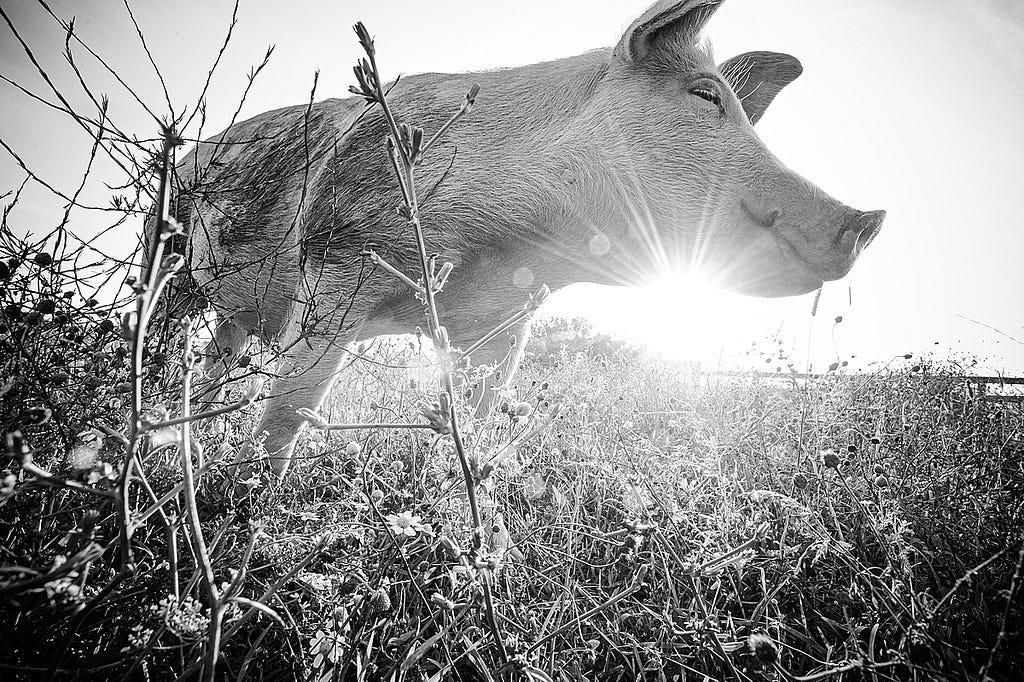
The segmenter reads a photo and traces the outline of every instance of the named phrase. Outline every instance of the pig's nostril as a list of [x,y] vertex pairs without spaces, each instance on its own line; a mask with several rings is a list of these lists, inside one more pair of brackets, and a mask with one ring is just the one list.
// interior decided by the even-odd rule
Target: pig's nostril
[[845,246],[852,250],[859,251],[866,247],[878,232],[885,216],[885,211],[874,211],[862,213],[858,212],[846,218],[841,228],[834,237],[834,248],[841,249]]
[[858,220],[861,226],[856,245],[858,249],[862,249],[866,248],[879,232],[886,215],[886,211],[871,211],[861,215]]

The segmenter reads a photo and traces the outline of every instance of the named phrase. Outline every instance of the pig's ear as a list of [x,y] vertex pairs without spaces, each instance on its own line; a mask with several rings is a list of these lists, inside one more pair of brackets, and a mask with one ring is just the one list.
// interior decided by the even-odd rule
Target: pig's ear
[[660,0],[646,10],[639,18],[635,20],[623,36],[615,49],[615,54],[628,61],[640,62],[651,52],[657,38],[661,37],[678,36],[691,44],[695,42],[703,26],[724,0]]
[[775,97],[784,88],[802,74],[802,66],[796,58],[786,54],[760,51],[745,53],[734,57],[719,65],[719,70],[736,93],[751,123],[756,124]]

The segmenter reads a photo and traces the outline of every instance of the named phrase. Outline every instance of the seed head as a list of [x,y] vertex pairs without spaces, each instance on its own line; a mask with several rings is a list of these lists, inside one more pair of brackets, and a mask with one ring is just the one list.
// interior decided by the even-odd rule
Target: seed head
[[357,22],[353,27],[359,41],[365,52],[372,56],[375,52],[374,42],[365,26],[362,22]]
[[355,458],[359,456],[361,452],[361,445],[356,441],[350,441],[346,446],[345,453],[347,457],[351,458]]
[[807,477],[802,473],[796,473],[793,478],[793,482],[794,486],[798,489],[804,489],[807,487],[808,483]]
[[440,541],[441,548],[443,549],[448,557],[453,560],[457,560],[463,555],[463,551],[454,540],[446,536],[443,536]]
[[884,488],[888,486],[888,478],[883,474],[879,474],[874,480],[875,485],[880,488]]
[[748,646],[753,652],[758,661],[766,666],[773,664],[778,660],[779,654],[779,650],[777,645],[770,636],[764,633],[754,633],[748,637]]
[[5,439],[6,453],[20,463],[26,461],[31,462],[32,458],[31,450],[25,441],[20,431],[12,431],[7,434]]
[[18,417],[18,421],[24,425],[35,426],[47,423],[50,419],[52,413],[49,408],[42,406],[38,406],[23,410]]
[[392,610],[392,601],[387,589],[383,587],[373,591],[369,596],[369,605],[372,611],[378,613]]
[[838,469],[840,463],[840,459],[836,452],[830,449],[821,451],[822,464],[827,468]]
[[430,597],[430,602],[438,606],[447,611],[452,611],[456,606],[454,602],[447,598],[441,592],[433,592]]

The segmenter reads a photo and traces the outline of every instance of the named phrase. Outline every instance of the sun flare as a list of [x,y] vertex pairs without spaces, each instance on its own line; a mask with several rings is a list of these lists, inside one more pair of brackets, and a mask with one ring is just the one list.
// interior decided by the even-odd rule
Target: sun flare
[[643,311],[637,311],[640,319],[634,323],[633,336],[654,351],[682,361],[706,361],[722,353],[740,337],[749,336],[753,331],[743,318],[735,314],[735,296],[726,294],[712,285],[708,278],[695,273],[665,275],[642,291]]
[[780,302],[752,298],[724,291],[712,284],[710,278],[692,272],[688,274],[674,273],[661,275],[645,287],[632,288],[585,285],[559,292],[543,310],[544,317],[586,317],[598,329],[676,361],[717,363],[724,358],[736,358],[750,348],[751,344],[775,333],[779,324]]

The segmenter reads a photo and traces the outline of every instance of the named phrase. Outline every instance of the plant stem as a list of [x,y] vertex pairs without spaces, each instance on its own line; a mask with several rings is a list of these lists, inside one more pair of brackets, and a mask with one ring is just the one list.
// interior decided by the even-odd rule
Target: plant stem
[[122,569],[134,562],[131,547],[130,500],[131,471],[138,461],[142,444],[141,431],[143,353],[148,317],[154,303],[153,293],[156,288],[158,271],[167,237],[171,187],[170,177],[172,151],[180,143],[170,128],[164,127],[160,157],[158,202],[155,231],[151,238],[148,260],[143,266],[142,288],[136,299],[136,323],[132,340],[132,413],[130,447],[118,483],[119,536]]
[[[451,353],[450,341],[440,322],[436,304],[433,277],[420,221],[415,179],[415,165],[418,160],[405,145],[394,116],[388,104],[371,44],[365,45],[372,73],[371,78],[375,99],[380,106],[388,125],[391,140],[387,147],[407,211],[407,220],[414,234],[416,245],[416,253],[424,284],[421,288],[426,307],[428,330],[436,348],[447,356]],[[466,487],[468,504],[472,517],[474,550],[479,551],[483,545],[483,523],[476,491],[476,477],[463,441],[458,421],[455,399],[456,394],[450,369],[445,367],[443,374],[443,389],[448,398],[448,414],[451,432]],[[490,582],[486,579],[481,582],[488,624],[493,638],[498,647],[501,664],[507,663],[508,657],[495,614]],[[452,118],[440,132],[428,141],[428,146],[434,144],[441,133],[468,111],[472,99],[467,96],[468,105],[464,104],[461,113]]]
[[[186,420],[182,428],[180,445],[186,513],[189,539],[198,568],[201,572],[210,610],[210,623],[206,645],[205,661],[203,667],[203,679],[212,682],[214,678],[221,636],[220,630],[224,609],[219,596],[207,546],[203,537],[196,498],[196,481],[193,468],[191,448],[190,427]],[[184,336],[182,376],[182,418],[189,418],[191,396],[192,354],[192,342],[194,334],[194,323],[187,318],[182,323]]]

